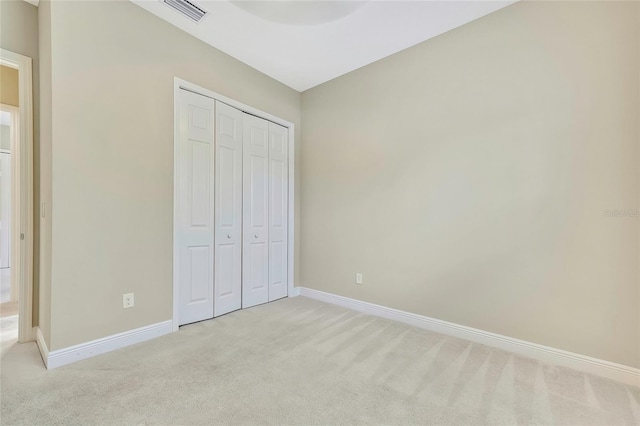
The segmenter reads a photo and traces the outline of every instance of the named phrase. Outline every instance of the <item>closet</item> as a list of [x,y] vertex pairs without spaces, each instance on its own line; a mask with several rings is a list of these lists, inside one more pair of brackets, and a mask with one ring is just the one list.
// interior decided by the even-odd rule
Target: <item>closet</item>
[[178,308],[180,325],[211,318],[239,309],[273,301],[287,296],[288,278],[288,128],[240,110],[217,100],[181,89],[177,101],[176,151],[175,232],[176,278],[179,296]]

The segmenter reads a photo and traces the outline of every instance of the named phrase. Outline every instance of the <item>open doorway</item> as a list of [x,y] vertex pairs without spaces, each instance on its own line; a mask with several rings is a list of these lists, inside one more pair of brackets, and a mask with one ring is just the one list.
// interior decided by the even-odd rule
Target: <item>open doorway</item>
[[32,59],[25,56],[0,48],[0,122],[0,295],[0,340],[14,342],[26,342],[34,340],[35,336],[32,313],[33,297],[33,137]]
[[12,275],[12,250],[14,229],[12,219],[12,201],[15,191],[13,187],[14,181],[12,174],[12,154],[18,145],[19,115],[18,82],[18,74],[17,70],[0,65],[0,76],[2,87],[0,110],[0,335],[3,340],[18,339],[19,309],[19,283]]

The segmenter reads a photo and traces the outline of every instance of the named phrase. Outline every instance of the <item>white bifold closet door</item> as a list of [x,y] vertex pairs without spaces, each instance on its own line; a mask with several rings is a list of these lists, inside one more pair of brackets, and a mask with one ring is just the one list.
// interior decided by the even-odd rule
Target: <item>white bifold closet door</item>
[[244,308],[268,302],[269,296],[269,191],[269,121],[244,113],[243,118],[243,257],[242,304]]
[[214,211],[213,194],[214,172],[213,166],[214,150],[214,100],[182,90],[179,94],[179,121],[177,155],[178,156],[177,169],[176,191],[178,198],[178,207],[176,211],[178,269],[177,273],[179,285],[179,321],[181,325],[213,317],[214,299],[213,263],[214,255]]
[[288,296],[288,286],[287,282],[288,270],[288,170],[288,128],[269,122],[268,126],[269,134],[269,267],[269,302]]
[[287,296],[287,232],[288,182],[287,129],[263,119],[244,113],[243,120],[243,285],[243,308],[249,307],[275,300]]
[[179,122],[176,171],[176,243],[180,325],[212,318],[245,307],[254,306],[287,296],[288,256],[288,129],[204,96],[180,89],[178,118]]
[[215,182],[215,275],[214,316],[218,316],[242,308],[242,186],[243,116],[242,112],[221,102],[216,101],[216,115],[215,137],[216,141]]

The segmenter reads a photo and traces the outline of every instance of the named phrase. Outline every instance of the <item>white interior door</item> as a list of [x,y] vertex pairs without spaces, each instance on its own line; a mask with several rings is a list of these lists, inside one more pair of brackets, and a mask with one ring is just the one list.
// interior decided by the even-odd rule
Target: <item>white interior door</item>
[[288,230],[288,131],[285,127],[269,122],[268,126],[269,134],[269,302],[284,297],[288,296],[288,284],[287,280],[288,266]]
[[243,248],[242,307],[245,308],[268,302],[269,298],[268,255],[268,138],[268,121],[245,113],[243,119]]
[[216,100],[216,127],[215,196],[215,275],[214,316],[222,315],[241,308],[242,298],[242,178],[243,112]]
[[213,195],[214,173],[214,101],[209,98],[186,91],[180,90],[178,165],[177,176],[177,194],[179,201],[177,212],[178,234],[178,272],[180,301],[179,312],[179,325],[212,318],[214,302],[213,284],[214,270],[214,202]]
[[10,268],[11,226],[11,154],[8,152],[1,152],[0,155],[0,268]]

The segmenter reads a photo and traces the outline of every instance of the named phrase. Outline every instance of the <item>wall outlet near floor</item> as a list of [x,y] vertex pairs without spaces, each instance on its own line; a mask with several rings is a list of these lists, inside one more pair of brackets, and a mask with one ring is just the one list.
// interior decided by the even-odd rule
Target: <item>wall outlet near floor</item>
[[134,293],[126,293],[128,294],[123,294],[123,308],[125,309],[134,307],[135,303],[134,302]]
[[362,273],[356,273],[356,275],[355,280],[356,284],[362,285],[363,283],[363,277]]

